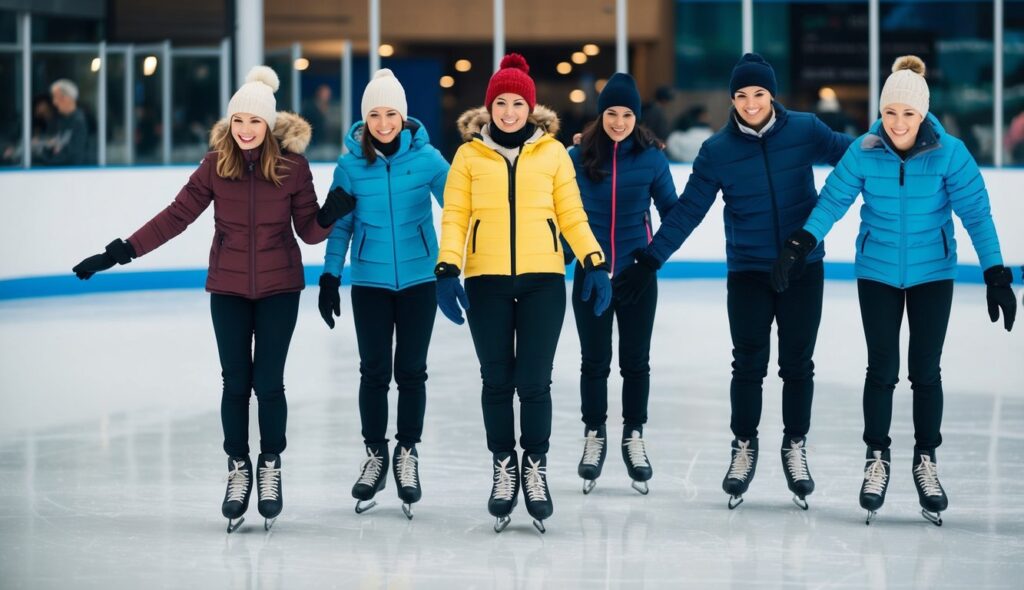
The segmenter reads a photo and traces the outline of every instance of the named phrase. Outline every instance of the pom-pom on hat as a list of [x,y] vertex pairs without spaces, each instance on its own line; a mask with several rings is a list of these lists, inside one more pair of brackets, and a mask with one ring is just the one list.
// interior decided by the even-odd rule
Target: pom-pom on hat
[[522,55],[515,53],[509,53],[502,59],[499,70],[492,75],[486,91],[485,105],[489,112],[493,101],[500,95],[506,93],[513,93],[523,97],[532,113],[536,105],[536,93],[534,80],[528,75],[529,66]]
[[731,97],[740,89],[751,86],[758,86],[766,89],[774,98],[777,94],[777,82],[773,68],[762,56],[756,53],[745,53],[734,67],[731,76],[729,89]]
[[631,109],[638,119],[641,115],[641,101],[634,77],[620,72],[613,75],[607,82],[598,97],[598,109],[601,113],[609,107],[622,106]]
[[906,55],[896,59],[892,67],[892,72],[887,78],[880,95],[879,105],[880,111],[888,105],[898,103],[905,104],[917,111],[924,117],[929,112],[930,94],[928,85],[924,77],[926,70],[925,64],[919,57],[912,55]]
[[408,112],[406,95],[403,87],[390,69],[382,68],[376,72],[373,78],[367,85],[362,96],[361,107],[362,118],[365,122],[370,110],[379,107],[387,107],[398,111],[404,121],[408,119]]
[[254,66],[246,77],[246,81],[232,97],[228,104],[227,113],[228,118],[237,113],[249,113],[257,116],[265,120],[270,131],[274,129],[277,116],[275,93],[280,84],[277,74],[270,68],[266,66]]

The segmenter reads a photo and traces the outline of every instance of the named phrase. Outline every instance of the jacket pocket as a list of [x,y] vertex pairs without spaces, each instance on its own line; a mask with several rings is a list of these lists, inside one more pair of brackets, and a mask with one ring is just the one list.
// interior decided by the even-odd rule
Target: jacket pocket
[[362,256],[366,241],[367,235],[365,231],[364,231],[361,238],[359,247],[357,251],[357,259],[362,261]]
[[428,244],[423,228],[422,224],[417,226],[418,232],[421,239],[422,244],[424,248],[424,255],[429,257],[430,252]]
[[942,239],[944,258],[948,258],[949,254],[949,250],[947,238],[943,227],[940,231]]
[[477,246],[477,242],[478,230],[481,220],[480,219],[476,219],[473,226],[472,235],[472,242],[471,249],[472,253],[476,253]]
[[650,219],[650,211],[645,211],[642,217],[642,221],[646,232],[647,242],[649,243],[653,240],[653,235]]
[[547,223],[552,236],[554,251],[557,253],[559,250],[559,245],[557,231],[553,218],[548,218]]
[[219,263],[225,237],[224,234],[218,234],[215,238],[213,252],[212,251],[211,269],[215,270],[219,268]]
[[861,254],[864,254],[867,242],[871,232],[870,231],[870,230],[865,233],[865,234],[862,240],[860,250]]

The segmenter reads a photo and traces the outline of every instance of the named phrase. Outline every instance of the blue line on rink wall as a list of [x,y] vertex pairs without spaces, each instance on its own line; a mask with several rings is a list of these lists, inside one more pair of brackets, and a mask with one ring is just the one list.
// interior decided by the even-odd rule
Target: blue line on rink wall
[[[204,289],[206,277],[206,269],[187,269],[183,270],[158,270],[138,272],[121,272],[99,273],[87,281],[82,281],[70,273],[58,276],[45,276],[0,280],[0,300],[127,291],[185,289]],[[720,279],[726,276],[727,271],[726,262],[678,261],[668,261],[659,273],[661,279],[687,280],[694,279]],[[826,263],[825,276],[831,280],[854,280],[854,264],[847,262]],[[979,266],[959,265],[957,281],[961,283],[983,283],[982,271]],[[318,265],[304,267],[306,285],[317,285],[323,267]],[[567,278],[572,278],[574,265],[568,269]],[[343,282],[347,284],[347,273],[343,273]]]

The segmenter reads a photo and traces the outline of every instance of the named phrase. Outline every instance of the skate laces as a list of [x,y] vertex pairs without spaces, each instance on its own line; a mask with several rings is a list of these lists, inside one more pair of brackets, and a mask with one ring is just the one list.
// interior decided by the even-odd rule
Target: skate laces
[[418,457],[412,454],[412,449],[400,447],[399,455],[396,458],[396,476],[399,482],[400,487],[418,487],[417,472],[417,467]]
[[804,445],[799,441],[791,440],[789,449],[784,451],[785,453],[787,469],[794,481],[809,480],[809,475],[806,460],[806,451]]
[[627,450],[630,461],[634,467],[644,467],[648,466],[648,461],[646,456],[645,441],[640,435],[638,431],[633,431],[631,436],[624,440],[623,445]]
[[597,436],[598,430],[588,431],[585,441],[583,457],[581,462],[586,465],[592,465],[596,466],[600,461],[601,453],[605,443],[605,438]]
[[245,463],[241,461],[233,461],[234,467],[228,474],[226,480],[229,482],[228,487],[228,494],[227,501],[232,501],[243,502],[249,487],[250,470],[245,469]]
[[524,486],[529,500],[535,502],[547,500],[545,475],[546,477],[546,468],[529,456],[528,459],[529,465],[524,465],[525,479]]
[[884,461],[881,457],[881,452],[875,450],[873,459],[865,469],[863,493],[870,494],[880,495],[885,488],[888,476],[885,466],[890,462]]
[[754,450],[749,448],[750,441],[738,441],[738,447],[735,451],[727,478],[732,479],[736,479],[742,481],[746,480],[753,465]]
[[274,468],[274,462],[266,461],[263,469],[259,470],[258,475],[259,482],[258,482],[261,501],[266,500],[278,500],[278,483],[280,479],[281,468]]
[[942,490],[938,480],[936,466],[927,455],[920,455],[921,461],[914,469],[915,478],[923,493],[927,496],[942,496]]
[[375,487],[383,465],[383,461],[381,456],[377,454],[376,450],[371,450],[369,456],[361,463],[360,467],[362,474],[356,485],[365,485]]
[[492,493],[493,499],[500,500],[512,500],[514,496],[514,491],[516,476],[516,470],[515,466],[510,466],[511,456],[499,461],[495,462],[494,469],[494,489]]

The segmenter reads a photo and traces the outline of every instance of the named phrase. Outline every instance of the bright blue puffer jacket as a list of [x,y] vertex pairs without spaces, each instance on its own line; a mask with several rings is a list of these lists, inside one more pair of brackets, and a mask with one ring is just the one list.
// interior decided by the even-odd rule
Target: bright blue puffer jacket
[[983,269],[1003,264],[997,235],[991,216],[988,195],[978,167],[962,141],[946,133],[936,118],[930,114],[921,125],[915,145],[902,160],[882,136],[881,121],[876,121],[869,132],[856,140],[828,178],[820,197],[804,228],[820,241],[847,211],[859,194],[863,194],[860,229],[856,245],[855,273],[857,277],[877,281],[899,288],[908,288],[921,283],[955,278],[957,257],[951,212],[955,212],[968,232]]
[[344,140],[349,152],[339,158],[331,188],[339,186],[356,198],[356,209],[337,222],[327,241],[324,272],[340,277],[351,241],[351,284],[395,290],[434,280],[433,270],[438,252],[430,199],[432,192],[439,205],[443,205],[443,193],[450,163],[430,144],[427,130],[415,119],[410,117],[398,139],[401,143],[397,152],[388,158],[379,155],[373,164],[367,165],[360,141],[366,127],[362,121],[354,124]]
[[[778,255],[782,241],[793,231],[801,227],[817,201],[812,164],[836,165],[854,138],[831,130],[812,113],[788,112],[779,103],[773,103],[776,120],[761,138],[743,133],[737,125],[734,112],[730,113],[729,123],[704,142],[693,165],[691,174],[677,204],[663,222],[646,252],[662,264],[677,249],[702,220],[713,204],[719,191],[723,193],[727,264],[729,271],[770,271]],[[825,256],[822,243],[807,258],[807,262],[816,262]]]
[[592,180],[583,166],[581,149],[575,148],[570,151],[584,206],[591,229],[610,263],[613,275],[633,263],[632,251],[645,248],[652,239],[650,209],[652,198],[663,220],[678,198],[667,159],[660,149],[653,146],[639,152],[634,150],[635,144],[631,137],[621,142],[611,145],[602,167],[607,174],[600,182]]

